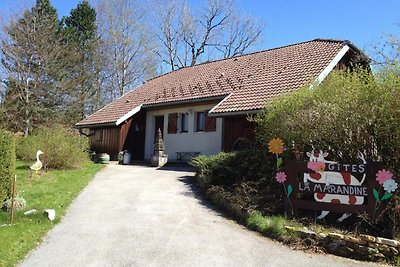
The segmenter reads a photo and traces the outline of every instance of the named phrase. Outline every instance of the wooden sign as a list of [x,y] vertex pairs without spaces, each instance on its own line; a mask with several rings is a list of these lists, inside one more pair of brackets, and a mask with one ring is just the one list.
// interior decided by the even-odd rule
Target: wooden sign
[[360,152],[359,155],[360,163],[349,163],[343,164],[325,160],[324,156],[329,155],[326,153],[313,151],[306,154],[311,158],[308,162],[293,160],[286,160],[285,165],[286,183],[292,187],[292,193],[285,200],[285,207],[287,211],[294,209],[309,209],[318,211],[322,211],[318,219],[322,219],[331,211],[345,214],[337,220],[342,221],[353,213],[367,213],[370,217],[375,217],[382,201],[386,200],[392,197],[392,193],[397,189],[397,184],[393,179],[393,174],[385,170],[381,162],[366,161]]

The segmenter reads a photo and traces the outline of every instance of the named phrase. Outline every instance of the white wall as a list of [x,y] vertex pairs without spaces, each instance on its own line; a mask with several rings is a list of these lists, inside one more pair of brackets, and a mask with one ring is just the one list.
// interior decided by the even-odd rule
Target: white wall
[[[222,148],[222,118],[216,118],[216,131],[212,132],[195,132],[195,120],[196,112],[200,112],[211,109],[215,105],[200,105],[198,106],[194,106],[170,109],[167,109],[148,111],[146,117],[146,129],[145,152],[145,159],[150,159],[152,154],[153,154],[155,125],[155,117],[163,115],[164,117],[164,141],[166,152],[168,155],[168,160],[172,161],[176,160],[176,152],[200,152],[201,154],[208,155],[216,154],[220,152]],[[178,132],[175,134],[168,134],[168,114],[172,113],[189,113],[188,132],[184,133],[180,133],[180,115],[178,121]]]

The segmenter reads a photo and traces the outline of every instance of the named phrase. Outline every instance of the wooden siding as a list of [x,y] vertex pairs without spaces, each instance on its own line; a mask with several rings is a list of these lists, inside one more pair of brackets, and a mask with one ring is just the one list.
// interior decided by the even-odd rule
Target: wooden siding
[[105,128],[97,128],[91,129],[90,134],[94,134],[90,136],[90,146],[91,150],[93,150],[97,153],[108,153],[113,159],[118,154],[119,150],[119,145],[120,127],[109,127]]
[[233,145],[236,140],[240,138],[248,138],[252,143],[255,139],[255,124],[248,121],[246,116],[230,116],[223,118],[223,151],[232,151]]

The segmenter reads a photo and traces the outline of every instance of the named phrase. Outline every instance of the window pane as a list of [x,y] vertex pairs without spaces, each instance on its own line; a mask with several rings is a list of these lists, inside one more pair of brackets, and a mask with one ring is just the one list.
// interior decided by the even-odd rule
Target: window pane
[[188,132],[188,114],[184,113],[182,114],[181,115],[181,132]]
[[197,118],[196,131],[204,131],[205,129],[205,113],[203,112],[198,112],[197,114]]

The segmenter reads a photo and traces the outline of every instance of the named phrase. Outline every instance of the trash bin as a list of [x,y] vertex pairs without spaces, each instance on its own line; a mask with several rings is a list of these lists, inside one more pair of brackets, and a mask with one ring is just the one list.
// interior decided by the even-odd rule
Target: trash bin
[[132,164],[131,163],[132,156],[130,151],[126,150],[124,151],[123,160],[123,164],[126,165]]

